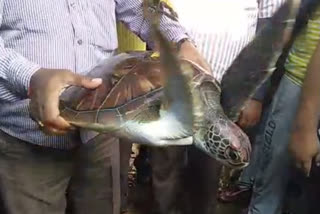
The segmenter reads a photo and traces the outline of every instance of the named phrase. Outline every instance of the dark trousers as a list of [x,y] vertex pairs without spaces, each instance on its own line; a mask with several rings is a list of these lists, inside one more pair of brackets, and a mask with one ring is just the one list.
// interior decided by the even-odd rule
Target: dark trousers
[[151,147],[151,157],[152,179],[152,186],[154,198],[154,204],[153,209],[155,213],[164,214],[175,214],[179,208],[179,197],[178,199],[179,192],[182,188],[181,175],[182,175],[185,157],[186,147],[173,147],[161,148]]
[[130,163],[129,165],[132,149],[132,144],[130,141],[121,139],[120,142],[120,170],[121,198],[121,209],[123,212],[128,210],[128,196],[129,192],[128,175],[129,169]]
[[71,213],[76,214],[120,214],[120,188],[119,145],[118,140],[104,135],[100,135],[96,137],[89,143],[71,151],[65,151],[37,146],[21,141],[0,131],[0,200],[1,214],[64,214],[67,203]]
[[154,209],[158,214],[177,214],[175,213],[190,214],[200,213],[202,214],[213,213],[218,189],[219,177],[221,169],[221,164],[199,150],[192,146],[187,147],[178,147],[156,148],[151,148],[151,158],[153,190],[155,204]]
[[188,164],[185,170],[183,179],[184,183],[184,189],[188,197],[185,203],[184,208],[183,214],[211,214],[215,213],[219,183],[222,165],[217,161],[203,152],[191,145],[188,149]]

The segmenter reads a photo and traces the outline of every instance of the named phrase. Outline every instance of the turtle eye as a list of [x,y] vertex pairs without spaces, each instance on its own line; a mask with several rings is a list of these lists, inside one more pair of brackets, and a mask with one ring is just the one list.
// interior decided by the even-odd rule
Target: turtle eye
[[227,154],[230,158],[230,159],[234,161],[238,160],[238,156],[236,152],[229,148],[227,150]]

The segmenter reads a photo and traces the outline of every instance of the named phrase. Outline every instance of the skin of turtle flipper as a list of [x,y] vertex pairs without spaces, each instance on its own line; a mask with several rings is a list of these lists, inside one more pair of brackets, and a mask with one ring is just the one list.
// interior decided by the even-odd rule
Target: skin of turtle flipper
[[155,37],[159,44],[160,48],[160,60],[162,71],[164,74],[164,95],[167,102],[167,110],[168,114],[172,113],[177,120],[184,126],[187,131],[191,132],[193,124],[193,115],[192,98],[190,84],[190,80],[186,74],[193,75],[193,70],[186,63],[182,69],[181,63],[178,59],[177,54],[173,49],[170,44],[161,33],[160,30],[155,27],[153,29]]
[[170,140],[171,139],[165,140],[161,140],[159,141],[159,145],[164,146],[162,147],[169,146],[181,146],[192,145],[193,143],[193,137],[191,136],[183,138],[182,138]]
[[238,119],[239,114],[245,103],[249,98],[253,96],[257,88],[272,74],[275,69],[276,63],[283,50],[285,43],[283,39],[284,33],[292,31],[290,23],[285,24],[285,21],[290,20],[295,20],[298,10],[300,4],[300,0],[289,0],[282,5],[271,19],[270,23],[266,24],[250,43],[244,48],[224,75],[221,84],[222,93],[221,96],[221,103],[225,112],[229,118],[235,121]]
[[[107,133],[114,132],[120,130],[122,124],[120,123],[122,122],[117,115],[117,110],[116,108],[112,109],[102,110],[98,112],[94,111],[75,111],[69,108],[65,107],[61,112],[61,116],[65,118],[70,124],[77,127],[95,131],[102,133]],[[103,121],[109,121],[106,123],[101,123],[101,119]]]

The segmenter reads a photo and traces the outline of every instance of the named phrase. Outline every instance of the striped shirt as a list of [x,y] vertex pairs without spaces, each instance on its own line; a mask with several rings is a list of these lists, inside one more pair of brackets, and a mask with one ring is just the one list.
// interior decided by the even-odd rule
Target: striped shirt
[[193,39],[199,50],[210,64],[215,78],[220,82],[225,72],[240,52],[254,37],[256,33],[258,19],[270,18],[275,12],[286,0],[199,0],[195,1],[187,0],[171,0],[174,10],[176,10],[179,16],[180,23],[187,29],[189,36]]
[[[100,61],[115,54],[118,45],[116,21],[120,21],[126,24],[129,29],[138,35],[152,47],[152,43],[149,39],[149,25],[143,15],[142,0],[35,0],[31,1],[21,0],[0,0],[0,121],[0,129],[9,134],[22,140],[43,146],[64,149],[73,148],[79,141],[79,136],[70,134],[63,136],[48,136],[41,132],[35,122],[29,118],[27,92],[30,79],[33,73],[41,67],[48,68],[54,68],[69,69],[79,74],[85,75],[92,67]],[[163,15],[160,21],[160,28],[171,41],[176,42],[187,37],[184,29],[176,22]]]

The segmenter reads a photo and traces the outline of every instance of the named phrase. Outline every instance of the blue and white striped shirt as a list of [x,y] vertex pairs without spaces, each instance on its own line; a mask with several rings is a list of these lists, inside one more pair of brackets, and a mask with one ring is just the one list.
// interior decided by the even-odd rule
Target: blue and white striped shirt
[[[144,40],[150,43],[149,38],[149,26],[143,15],[142,0],[31,0],[0,0],[0,130],[25,141],[44,146],[62,149],[69,149],[74,147],[78,141],[78,136],[69,135],[63,136],[48,136],[41,132],[35,122],[30,119],[28,109],[27,91],[32,74],[41,67],[68,69],[80,74],[85,74],[92,67],[100,61],[114,54],[118,44],[117,40],[116,21],[122,21],[134,32]],[[176,22],[163,15],[160,22],[160,28],[165,34],[169,40],[176,42],[187,37],[184,29]]]
[[257,25],[259,19],[270,18],[286,0],[199,0],[195,1],[191,0],[171,0],[174,10],[176,10],[179,16],[179,21],[187,30],[190,37],[195,43],[201,53],[210,64],[215,78],[220,81],[226,71],[241,51],[254,37],[256,33]]

